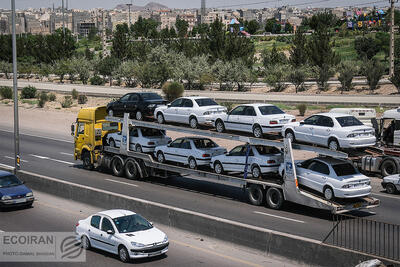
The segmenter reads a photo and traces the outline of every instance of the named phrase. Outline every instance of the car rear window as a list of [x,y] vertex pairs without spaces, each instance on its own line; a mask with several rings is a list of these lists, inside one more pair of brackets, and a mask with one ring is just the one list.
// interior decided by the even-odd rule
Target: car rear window
[[141,95],[144,100],[157,100],[162,99],[161,96],[157,95],[159,94],[153,93],[145,93],[141,94]]
[[196,148],[200,149],[209,148],[213,148],[219,146],[216,143],[209,139],[194,139],[193,142],[194,143]]
[[157,129],[145,128],[143,128],[142,130],[141,128],[142,134],[145,137],[160,137],[164,135],[162,131]]
[[332,166],[335,172],[338,177],[352,175],[358,174],[358,172],[354,166],[352,164],[348,163],[340,163],[342,164],[337,164]]
[[259,107],[258,107],[262,115],[270,115],[279,114],[283,114],[286,113],[277,107],[275,106],[261,106]]
[[279,154],[280,152],[280,150],[275,147],[261,146],[256,146],[256,148],[259,154],[262,155],[275,154]]
[[218,105],[213,99],[209,98],[206,98],[202,99],[197,99],[195,100],[197,104],[201,107],[206,106],[213,106]]
[[0,177],[0,188],[4,188],[9,187],[21,185],[22,183],[16,176],[12,175],[8,175]]
[[341,126],[342,127],[360,126],[364,124],[363,123],[353,116],[346,116],[344,117],[337,117],[336,119]]

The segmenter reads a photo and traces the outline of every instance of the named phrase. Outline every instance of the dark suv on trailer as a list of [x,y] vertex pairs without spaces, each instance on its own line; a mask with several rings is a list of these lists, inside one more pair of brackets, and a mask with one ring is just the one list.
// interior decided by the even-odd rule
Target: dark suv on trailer
[[131,119],[142,120],[146,117],[151,117],[154,115],[153,113],[157,105],[164,105],[168,103],[168,101],[164,100],[161,96],[155,93],[145,92],[139,93],[129,93],[123,96],[119,99],[115,101],[111,102],[107,105],[107,112],[109,116],[120,116],[126,113],[130,113]]

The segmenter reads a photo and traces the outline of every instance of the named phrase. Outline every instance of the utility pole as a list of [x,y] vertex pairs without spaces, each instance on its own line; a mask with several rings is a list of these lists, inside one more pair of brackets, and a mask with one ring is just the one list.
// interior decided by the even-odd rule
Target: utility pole
[[63,24],[62,22],[63,32],[64,37],[65,35],[65,23],[64,8],[64,0],[62,0],[62,18]]
[[390,37],[390,61],[389,76],[393,76],[394,74],[394,48],[395,38],[394,34],[395,28],[394,12],[395,8],[394,3],[395,5],[395,1],[397,2],[399,0],[393,0],[389,0],[391,5],[391,18]]
[[128,7],[128,11],[129,9],[128,14],[128,26],[130,30],[131,22],[131,9],[132,3],[128,4],[126,4]]
[[14,173],[20,169],[19,140],[19,128],[18,105],[18,101],[17,78],[17,60],[16,37],[16,23],[15,18],[16,20],[15,5],[15,0],[11,0],[12,14],[12,44],[13,66],[13,81],[14,103],[14,146],[15,160],[15,164]]
[[105,12],[103,9],[102,14],[102,33],[103,49],[103,57],[106,57],[106,31],[105,16],[104,12]]

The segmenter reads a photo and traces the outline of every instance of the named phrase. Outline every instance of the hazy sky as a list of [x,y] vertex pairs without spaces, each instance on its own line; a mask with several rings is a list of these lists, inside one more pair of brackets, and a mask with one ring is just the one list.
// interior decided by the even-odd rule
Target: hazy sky
[[[257,0],[214,0],[216,1],[206,0],[207,6],[212,7],[232,6],[232,8],[238,8],[242,7],[249,8],[277,7],[285,5],[293,5],[300,4],[300,7],[312,6],[317,7],[331,7],[351,5],[356,6],[359,4],[364,4],[364,6],[371,6],[375,4],[377,6],[388,6],[389,1],[371,0],[332,0],[328,1],[314,0],[271,0],[267,1]],[[69,8],[89,9],[91,8],[100,7],[108,9],[114,8],[117,4],[130,3],[130,0],[68,0],[69,4]],[[51,7],[54,3],[56,7],[61,5],[61,0],[16,0],[16,9],[23,9],[31,7],[35,8],[42,7]],[[152,2],[157,2],[165,5],[171,8],[199,8],[200,6],[201,0],[156,0]],[[10,9],[11,5],[11,0],[0,0],[0,8]],[[152,1],[140,0],[133,0],[133,5],[144,5]]]

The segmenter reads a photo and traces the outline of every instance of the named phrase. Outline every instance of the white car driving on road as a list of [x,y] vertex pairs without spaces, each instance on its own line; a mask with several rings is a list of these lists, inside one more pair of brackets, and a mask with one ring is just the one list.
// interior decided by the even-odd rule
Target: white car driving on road
[[337,113],[322,113],[313,115],[300,122],[289,123],[282,128],[282,135],[289,139],[293,142],[298,141],[324,146],[336,151],[341,148],[362,148],[372,146],[376,143],[375,131],[373,128],[366,126],[356,118],[354,116]]
[[212,157],[218,155],[226,153],[226,149],[217,145],[215,142],[210,139],[201,137],[182,137],[184,138],[179,138],[167,145],[161,146],[156,147],[154,154],[158,161],[158,162],[163,163],[167,161],[188,165],[192,170],[199,166],[209,166]]
[[213,99],[205,97],[183,97],[175,100],[170,104],[157,107],[154,112],[154,118],[156,118],[157,122],[161,124],[167,122],[173,122],[180,123],[189,124],[191,128],[196,128],[200,125],[211,125],[217,116],[222,114],[226,114],[227,110],[226,108],[217,104]]
[[[323,194],[326,199],[331,200],[335,198],[354,198],[367,196],[371,193],[370,178],[360,173],[350,161],[326,157],[319,157],[296,163],[296,171],[299,184]],[[279,172],[283,177],[285,170],[285,164],[281,164]]]
[[[165,131],[149,128],[137,128],[135,127],[130,129],[129,138],[130,139],[129,150],[144,153],[150,153],[154,152],[154,147],[167,144],[173,140],[166,135]],[[112,133],[107,135],[107,142],[111,147],[115,147],[119,148],[121,143],[122,135],[121,131],[120,132]]]
[[155,227],[143,217],[131,211],[125,210],[120,210],[116,209],[99,212],[83,220],[80,220],[76,225],[76,240],[81,243],[82,248],[88,249],[92,247],[118,255],[122,262],[127,262],[131,259],[150,257],[156,256],[164,254],[168,251],[169,241],[167,235]]
[[400,192],[400,174],[394,174],[396,175],[392,175],[384,177],[381,183],[383,188],[385,189],[387,193],[391,194],[395,194],[399,192]]
[[264,133],[280,132],[283,126],[288,123],[296,120],[294,116],[287,114],[276,106],[269,104],[245,104],[243,105],[239,105],[227,114],[220,114],[215,120],[214,126],[218,132],[223,132],[226,130],[230,130],[253,133],[254,136],[261,139]]
[[[259,179],[263,174],[272,173],[277,173],[280,165],[283,161],[283,156],[280,150],[274,147],[258,146],[250,145],[249,147],[250,149],[248,155],[248,173],[252,173],[253,178]],[[247,145],[239,145],[231,150],[229,153],[212,157],[210,165],[213,170],[218,174],[222,174],[225,172],[236,172],[243,173],[246,165]]]

